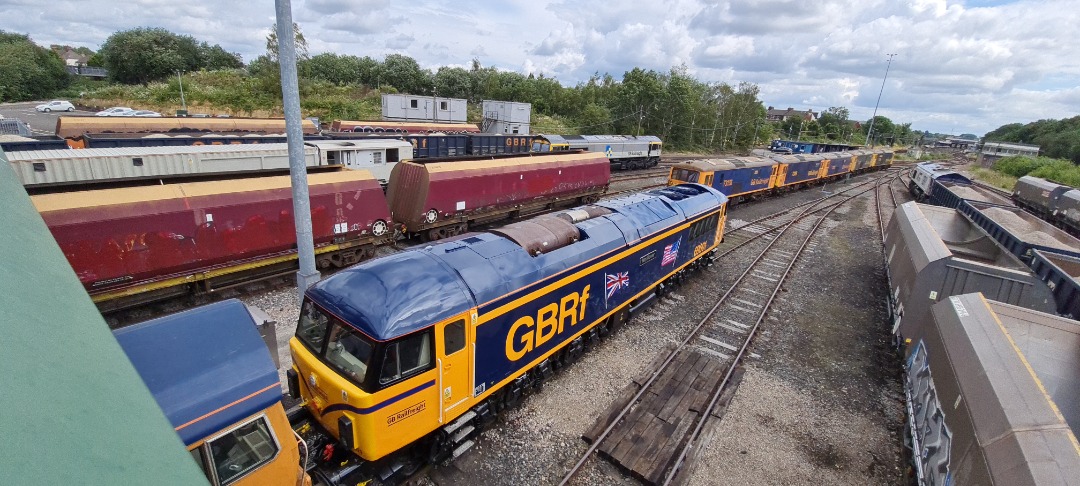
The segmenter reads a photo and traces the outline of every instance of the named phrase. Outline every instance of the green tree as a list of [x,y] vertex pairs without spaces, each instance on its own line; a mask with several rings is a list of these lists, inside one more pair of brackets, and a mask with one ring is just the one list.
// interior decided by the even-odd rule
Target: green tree
[[868,133],[871,127],[871,120],[867,120],[863,125],[863,133],[874,139],[872,142],[879,143],[890,137],[895,128],[893,122],[888,118],[884,116],[878,116],[873,119],[873,134]]
[[200,67],[209,70],[236,69],[244,67],[241,57],[238,53],[231,53],[227,51],[219,45],[210,45],[203,41],[199,46],[199,51]]
[[432,91],[432,77],[430,72],[423,70],[413,58],[398,54],[391,54],[386,56],[382,64],[382,83],[391,85],[400,92],[418,95],[429,95]]
[[100,50],[111,79],[123,83],[133,84],[138,83],[144,84],[172,76],[178,71],[191,71],[199,69],[202,65],[200,57],[199,45],[193,37],[175,34],[161,28],[138,28],[115,33],[106,40]]
[[848,118],[849,116],[849,110],[845,107],[831,107],[821,113],[818,119],[818,122],[825,137],[832,140],[845,140],[851,129]]
[[[308,59],[308,45],[306,39],[299,27],[295,22],[293,25],[296,56],[298,63],[302,62]],[[266,39],[266,54],[271,62],[278,63],[278,39],[276,25],[271,27]]]
[[52,97],[55,92],[68,86],[71,79],[63,62],[55,52],[34,44],[28,36],[19,34],[5,32],[0,29],[0,101],[22,101]]
[[576,119],[577,131],[583,134],[587,134],[591,133],[598,134],[602,134],[611,133],[613,129],[610,110],[594,103],[590,103],[583,108],[580,115]]
[[88,66],[97,67],[105,67],[105,62],[103,57],[100,52],[94,54],[88,59],[87,64]]
[[433,78],[434,91],[440,96],[469,99],[473,97],[472,90],[472,84],[469,71],[458,67],[444,67],[439,68]]

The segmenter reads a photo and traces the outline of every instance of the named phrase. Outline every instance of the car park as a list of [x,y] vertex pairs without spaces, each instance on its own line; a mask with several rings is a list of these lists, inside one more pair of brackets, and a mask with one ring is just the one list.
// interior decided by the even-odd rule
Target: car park
[[130,116],[136,110],[126,107],[114,107],[101,111],[97,112],[95,116]]
[[44,103],[36,106],[35,109],[40,112],[46,112],[59,111],[74,112],[75,108],[69,101],[61,100],[54,100],[47,103]]

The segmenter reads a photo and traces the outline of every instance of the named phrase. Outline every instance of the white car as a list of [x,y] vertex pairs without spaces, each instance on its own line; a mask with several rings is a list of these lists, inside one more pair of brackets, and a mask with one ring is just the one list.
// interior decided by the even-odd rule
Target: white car
[[129,116],[142,117],[159,117],[163,116],[160,113],[148,110],[138,110],[129,114]]
[[96,113],[96,116],[130,116],[136,110],[126,107],[113,107]]
[[36,106],[35,109],[40,112],[64,111],[69,112],[75,112],[75,107],[70,102],[62,100],[54,100],[47,103],[41,104]]

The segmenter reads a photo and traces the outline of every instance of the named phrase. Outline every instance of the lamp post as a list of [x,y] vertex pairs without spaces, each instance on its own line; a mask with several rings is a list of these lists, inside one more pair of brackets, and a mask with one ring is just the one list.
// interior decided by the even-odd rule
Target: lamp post
[[299,97],[295,39],[290,0],[275,0],[278,53],[288,147],[294,220],[299,268],[296,275],[299,298],[301,302],[307,289],[322,278],[316,267],[314,253],[312,223],[308,182],[305,158],[300,101]]
[[875,106],[873,114],[867,135],[867,142],[871,143],[870,147],[873,147],[871,140],[873,132],[873,127],[877,111],[888,74],[892,59],[897,54],[893,53],[888,55],[887,68],[883,80]]
[[182,109],[186,115],[187,111],[185,98],[182,85],[182,80],[181,73],[178,69],[177,73],[178,79],[181,98],[182,104]]

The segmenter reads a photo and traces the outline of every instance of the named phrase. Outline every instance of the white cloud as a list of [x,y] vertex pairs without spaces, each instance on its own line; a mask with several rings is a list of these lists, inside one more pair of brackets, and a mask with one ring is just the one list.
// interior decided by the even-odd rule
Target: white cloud
[[[505,2],[497,5],[477,0],[450,3],[420,0],[406,6],[373,0],[293,0],[293,11],[313,54],[326,51],[379,58],[392,52],[410,55],[426,68],[448,65],[468,66],[473,58],[500,69],[554,76],[568,86],[587,79],[594,71],[619,77],[633,66],[664,71],[684,63],[701,81],[750,82],[760,85],[763,102],[772,106],[822,109],[846,105],[855,119],[869,119],[881,85],[887,53],[896,53],[878,112],[919,129],[981,133],[1006,123],[1076,116],[1080,100],[1080,41],[1073,35],[1080,16],[1073,0],[1029,0],[980,2],[980,6],[957,0],[825,0],[718,0]],[[207,0],[119,2],[100,0],[0,0],[5,15],[4,30],[28,33],[40,44],[70,44],[97,48],[112,32],[143,26],[158,26],[225,47],[249,60],[263,53],[265,35],[275,21],[274,2],[265,0],[226,4]]]

